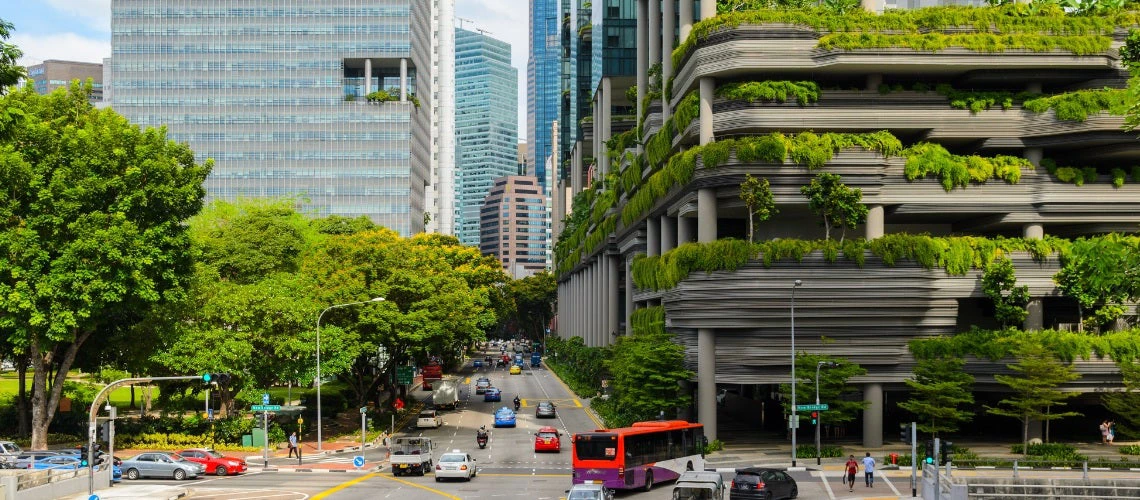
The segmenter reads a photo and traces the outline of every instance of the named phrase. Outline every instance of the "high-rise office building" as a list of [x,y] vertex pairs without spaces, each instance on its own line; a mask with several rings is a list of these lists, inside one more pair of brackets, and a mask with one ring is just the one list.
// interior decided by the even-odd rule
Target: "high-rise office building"
[[455,234],[464,245],[478,246],[480,242],[480,210],[495,178],[517,174],[518,138],[518,71],[511,66],[511,48],[509,44],[480,33],[457,28],[455,32],[456,83],[455,88],[456,111],[455,118],[455,138],[457,165],[455,176]]
[[528,163],[534,170],[533,175],[537,178],[544,191],[553,185],[553,173],[546,170],[546,159],[553,154],[552,148],[551,125],[558,117],[560,106],[561,80],[560,69],[561,45],[559,39],[559,11],[558,0],[530,0],[530,15],[529,54],[527,70],[527,121]]
[[480,250],[485,255],[493,255],[502,262],[504,270],[516,280],[541,272],[547,268],[548,249],[547,198],[542,192],[536,178],[532,176],[518,176],[512,175],[495,179],[493,185],[482,206],[480,225],[481,229]]
[[27,71],[28,79],[32,82],[36,92],[40,94],[48,94],[59,88],[67,88],[73,80],[84,82],[88,79],[92,79],[93,87],[90,100],[94,102],[103,101],[103,64],[83,62],[56,60],[46,60],[41,63],[28,66]]
[[300,210],[313,215],[365,216],[404,235],[424,231],[428,192],[445,187],[431,184],[435,171],[445,180],[450,132],[446,119],[451,92],[436,86],[448,82],[449,57],[436,57],[449,41],[451,33],[436,26],[451,19],[451,0],[332,0],[286,4],[265,0],[242,1],[202,0],[174,4],[161,0],[113,0],[111,77],[114,87],[113,107],[138,125],[168,127],[170,139],[188,143],[200,159],[213,158],[217,164],[206,183],[208,198],[294,197]]
[[425,231],[451,235],[455,234],[454,212],[455,196],[455,133],[455,75],[454,0],[432,0],[430,6],[432,23],[423,25],[419,28],[430,32],[430,51],[423,57],[429,60],[432,68],[438,68],[433,83],[433,96],[439,105],[432,108],[431,143],[431,161],[432,167],[431,185],[434,189],[427,189],[425,212],[430,216]]

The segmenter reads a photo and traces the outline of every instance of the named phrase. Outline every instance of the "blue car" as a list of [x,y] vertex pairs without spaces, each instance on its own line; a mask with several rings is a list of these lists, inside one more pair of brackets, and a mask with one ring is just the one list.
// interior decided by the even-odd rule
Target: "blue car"
[[503,407],[496,411],[494,419],[494,427],[516,427],[516,415],[514,411],[507,407]]
[[501,391],[498,389],[493,387],[489,387],[485,389],[484,396],[484,402],[501,402]]
[[69,455],[63,455],[47,456],[39,459],[32,463],[31,468],[39,470],[46,469],[79,469],[81,466],[81,460],[76,456],[68,454]]

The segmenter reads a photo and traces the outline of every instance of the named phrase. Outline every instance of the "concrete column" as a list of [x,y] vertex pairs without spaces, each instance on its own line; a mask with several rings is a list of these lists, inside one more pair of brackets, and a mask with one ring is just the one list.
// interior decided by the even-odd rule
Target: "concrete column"
[[591,332],[591,346],[599,346],[600,331],[604,328],[604,311],[603,311],[605,291],[602,287],[602,270],[599,262],[596,259],[592,267],[592,306],[591,310],[593,319]]
[[1034,167],[1040,167],[1040,163],[1043,157],[1043,149],[1038,147],[1031,147],[1023,150],[1023,157],[1031,162]]
[[710,19],[716,16],[716,9],[717,1],[702,1],[700,11],[700,20]]
[[678,24],[679,26],[679,42],[683,43],[688,37],[692,29],[693,19],[693,0],[679,0]]
[[1023,325],[1023,329],[1027,331],[1040,330],[1044,328],[1043,315],[1043,306],[1041,298],[1031,298],[1027,304],[1027,313],[1028,313]]
[[625,310],[624,314],[625,326],[625,335],[632,335],[632,323],[630,319],[634,310],[632,266],[632,257],[624,259],[624,300]]
[[403,57],[400,61],[400,101],[406,101],[408,92],[408,82],[407,59]]
[[577,141],[572,152],[571,157],[572,197],[578,194],[584,189],[583,172],[583,164],[582,159],[584,152],[582,148],[584,147],[582,141]]
[[[602,150],[604,147],[603,141],[600,139],[601,135],[601,122],[603,118],[601,110],[601,89],[596,90],[593,108],[593,123],[592,121],[593,134],[592,149],[595,168],[594,169],[596,173],[600,167],[600,160],[602,156]],[[593,180],[588,178],[587,185]]]
[[660,245],[660,220],[649,216],[646,221],[647,230],[646,231],[646,256],[655,256],[659,255],[661,246]]
[[697,398],[698,418],[700,423],[704,425],[704,434],[709,441],[717,440],[716,395],[716,346],[715,329],[701,328],[698,332]]
[[675,47],[674,39],[675,35],[675,26],[676,18],[675,0],[660,0],[663,2],[662,9],[662,22],[661,39],[662,49],[661,53],[662,75],[662,90],[663,94],[662,105],[663,123],[671,118],[671,109],[667,97],[664,93],[669,81],[673,75],[673,70],[672,53]]
[[885,222],[884,207],[881,205],[868,205],[868,213],[865,226],[865,239],[872,240],[883,236]]
[[865,90],[870,91],[878,91],[879,87],[883,82],[883,75],[881,74],[873,73],[866,76],[866,86]]
[[715,80],[707,77],[699,79],[699,140],[700,145],[705,145],[714,141],[713,130],[713,111],[712,106],[714,98],[715,88]]
[[676,221],[674,218],[662,215],[659,220],[660,232],[660,254],[662,255],[675,248],[677,241]]
[[1023,237],[1026,239],[1043,239],[1044,234],[1043,225],[1040,223],[1029,223],[1023,226]]
[[866,448],[878,448],[882,446],[883,438],[882,430],[883,410],[884,405],[882,387],[881,383],[868,383],[864,385],[863,399],[869,403],[867,408],[864,412],[863,421],[863,446]]
[[365,59],[365,71],[364,88],[364,92],[365,96],[371,93],[372,65],[371,59]]
[[[643,97],[647,94],[648,70],[650,58],[649,54],[650,34],[650,23],[647,3],[653,0],[637,0],[637,11],[636,28],[637,36],[636,59],[636,82],[637,88],[635,108],[637,117],[641,118],[643,110]],[[599,42],[604,42],[604,38],[599,38]]]
[[694,229],[695,221],[690,217],[679,217],[676,218],[677,224],[677,246],[693,241],[694,237]]
[[605,141],[608,141],[612,136],[612,82],[610,77],[603,77],[601,81],[602,91],[601,103],[603,120],[601,127],[601,141],[600,141],[604,163],[601,164],[600,169],[603,178],[609,173],[610,167],[608,155],[608,151],[605,146]]
[[1030,420],[1028,427],[1028,437],[1030,440],[1043,438],[1043,424],[1041,420]]
[[648,50],[649,66],[660,62],[661,54],[661,1],[672,1],[670,0],[648,0]]
[[714,188],[703,188],[698,191],[698,241],[702,243],[708,243],[716,241],[717,237],[717,203],[716,192]]
[[620,296],[620,291],[619,256],[612,255],[606,257],[607,273],[607,281],[606,286],[608,293],[607,299],[608,326],[605,332],[605,341],[602,345],[608,345],[616,340],[614,335],[619,333],[620,323],[620,316],[619,303],[623,300]]

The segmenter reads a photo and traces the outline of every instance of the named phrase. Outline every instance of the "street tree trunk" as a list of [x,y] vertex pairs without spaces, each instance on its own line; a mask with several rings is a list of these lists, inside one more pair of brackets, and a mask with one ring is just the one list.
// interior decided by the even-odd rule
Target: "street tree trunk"
[[[47,449],[47,439],[48,429],[56,413],[66,377],[75,359],[78,349],[89,336],[90,332],[78,333],[74,341],[65,346],[62,359],[56,360],[56,350],[44,350],[40,344],[41,340],[35,337],[31,339],[30,359],[33,370],[33,392],[31,400],[32,411],[31,434],[31,449]],[[48,374],[53,365],[57,365],[58,369],[54,374],[50,389],[48,389]]]
[[18,383],[18,394],[17,401],[18,423],[17,432],[20,437],[26,437],[30,434],[29,417],[29,411],[26,376],[27,376],[28,361],[26,356],[22,356],[17,365]]

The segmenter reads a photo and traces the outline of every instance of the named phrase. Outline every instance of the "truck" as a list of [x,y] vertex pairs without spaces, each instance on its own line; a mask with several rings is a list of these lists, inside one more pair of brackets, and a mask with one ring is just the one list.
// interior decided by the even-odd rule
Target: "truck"
[[673,500],[723,500],[725,491],[724,479],[718,472],[692,471],[685,471],[676,481],[672,494]]
[[401,437],[393,439],[391,447],[390,462],[394,476],[409,475],[416,475],[423,476],[426,472],[431,470],[433,465],[432,456],[433,445],[430,438],[420,437]]
[[459,390],[457,382],[453,379],[441,379],[435,386],[435,390],[432,397],[433,405],[438,409],[455,409],[459,398]]

